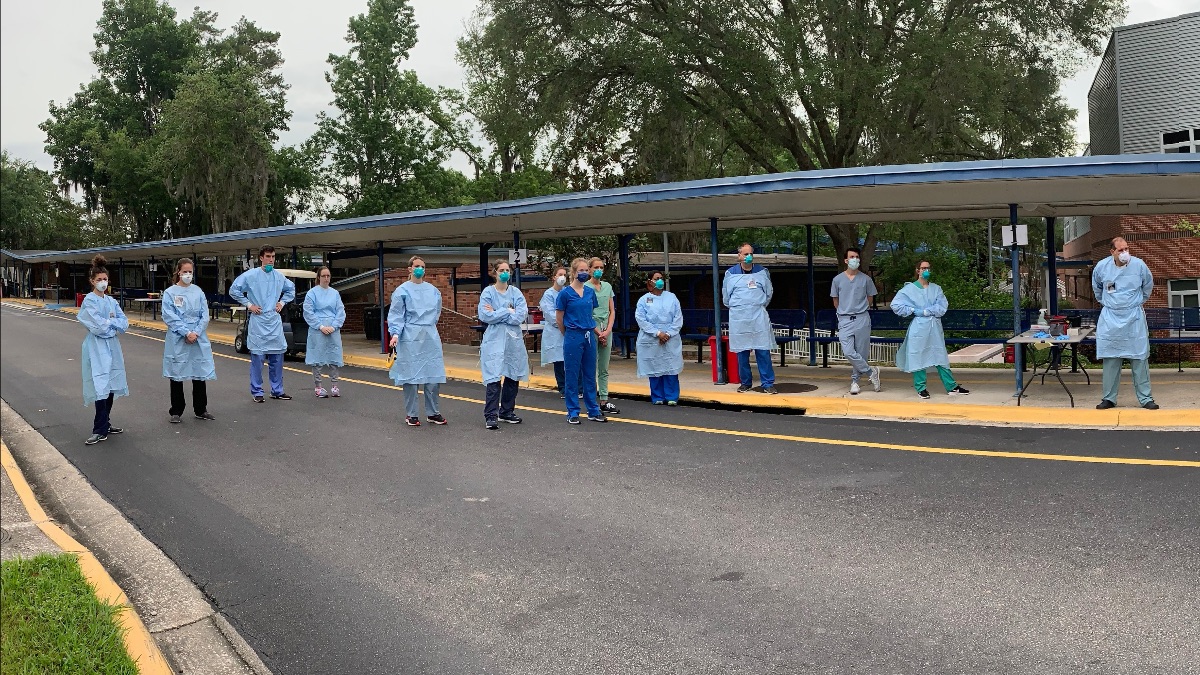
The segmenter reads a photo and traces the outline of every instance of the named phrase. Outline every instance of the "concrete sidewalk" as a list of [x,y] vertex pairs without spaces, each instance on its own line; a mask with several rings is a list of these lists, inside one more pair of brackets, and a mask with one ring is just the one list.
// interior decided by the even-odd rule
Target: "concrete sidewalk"
[[[911,376],[894,368],[881,368],[883,390],[875,393],[864,377],[862,394],[849,395],[850,367],[842,364],[824,368],[795,363],[775,368],[779,396],[754,391],[738,394],[735,385],[713,385],[710,358],[700,365],[685,358],[685,368],[680,377],[681,399],[695,403],[762,408],[802,409],[809,415],[1006,425],[1043,425],[1060,427],[1133,428],[1162,429],[1200,429],[1200,369],[1155,368],[1150,372],[1154,395],[1162,409],[1153,412],[1137,407],[1130,374],[1125,371],[1115,410],[1095,410],[1102,389],[1099,367],[1085,373],[1062,373],[1063,380],[1074,399],[1074,408],[1063,386],[1049,374],[1043,385],[1041,375],[1028,387],[1019,407],[1014,396],[1014,375],[1011,368],[969,368],[962,364],[953,365],[956,380],[971,391],[969,396],[946,397],[935,372],[929,376],[931,401],[920,400],[913,389]],[[614,355],[610,365],[610,394],[615,398],[648,398],[648,382],[636,376],[636,360]],[[371,368],[385,368],[387,363],[378,343],[358,334],[344,334],[343,347],[346,364]],[[449,378],[480,382],[477,347],[446,344],[443,349]],[[555,385],[551,368],[541,366],[539,354],[530,353],[531,385],[550,389]],[[232,344],[237,324],[224,320],[210,321],[208,332],[213,343]],[[132,325],[165,331],[164,323],[135,313],[130,315]]]

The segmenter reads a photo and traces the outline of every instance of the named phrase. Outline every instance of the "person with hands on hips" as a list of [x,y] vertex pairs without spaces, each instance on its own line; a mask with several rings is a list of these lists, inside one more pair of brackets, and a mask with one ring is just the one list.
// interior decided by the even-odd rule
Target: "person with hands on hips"
[[940,318],[948,311],[948,300],[939,285],[930,282],[931,266],[928,261],[919,261],[916,270],[916,280],[905,284],[892,300],[891,307],[894,313],[903,317],[914,317],[908,327],[905,339],[896,355],[896,365],[904,372],[912,373],[915,388],[919,397],[926,400],[931,398],[926,386],[926,369],[935,366],[948,395],[966,395],[970,392],[956,383],[949,367],[948,353]]
[[[314,382],[314,394],[316,398],[340,397],[339,369],[343,364],[343,351],[340,331],[346,319],[346,312],[339,291],[331,287],[331,269],[323,266],[318,271],[318,285],[306,292],[303,304],[303,317],[309,327],[305,351],[305,362],[312,367]],[[331,387],[327,391],[323,386],[323,370],[329,370]]]
[[425,281],[425,261],[418,256],[410,258],[409,268],[410,278],[399,286],[392,294],[387,320],[391,348],[395,351],[395,358],[389,373],[395,384],[403,387],[406,421],[407,426],[420,426],[421,402],[418,397],[419,389],[423,389],[426,419],[435,426],[447,425],[447,420],[440,412],[440,384],[447,382],[441,339],[437,327],[442,309],[442,295],[440,289]]
[[1151,296],[1154,284],[1152,275],[1147,265],[1139,258],[1131,255],[1127,241],[1121,237],[1115,237],[1110,244],[1111,255],[1098,263],[1094,269],[1092,279],[1094,297],[1102,306],[1096,329],[1096,356],[1103,361],[1103,398],[1096,407],[1103,410],[1115,407],[1123,362],[1129,360],[1136,398],[1143,409],[1157,410],[1159,406],[1152,397],[1149,375],[1149,329],[1143,305]]
[[92,433],[85,441],[86,446],[108,440],[109,435],[122,433],[124,429],[112,425],[110,417],[115,396],[128,396],[129,392],[122,349],[117,335],[128,331],[129,322],[116,300],[106,294],[108,275],[105,257],[95,255],[88,276],[94,290],[86,295],[76,317],[88,330],[82,345],[82,380],[85,405],[94,404],[96,409]]
[[684,321],[681,306],[675,294],[665,290],[665,283],[662,273],[656,271],[647,282],[648,292],[637,301],[635,317],[639,330],[637,340],[637,377],[648,377],[652,404],[677,406],[680,394],[678,377],[683,368],[682,341],[679,334]]
[[758,364],[762,392],[769,394],[778,394],[770,351],[776,346],[775,335],[767,309],[774,292],[769,272],[765,267],[754,263],[753,248],[749,243],[743,243],[738,250],[739,263],[726,271],[722,286],[722,301],[729,309],[729,350],[737,354],[739,382],[738,393],[752,390],[752,375],[750,359],[752,351]]
[[283,380],[283,360],[287,345],[280,314],[285,304],[295,298],[295,284],[274,268],[275,250],[272,246],[266,245],[259,249],[258,258],[261,266],[246,271],[235,279],[229,290],[229,296],[248,308],[247,347],[251,354],[250,365],[250,391],[255,402],[261,403],[265,400],[262,384],[262,366],[265,359],[268,364],[271,398],[277,400],[292,400],[284,391]]
[[508,261],[498,261],[493,268],[498,281],[481,292],[478,318],[487,325],[480,347],[480,365],[486,392],[484,415],[486,428],[493,431],[499,428],[498,422],[519,424],[523,421],[514,411],[520,381],[529,381],[528,353],[525,346],[522,325],[528,314],[527,304],[522,292],[509,284],[513,273]]
[[211,421],[216,419],[207,409],[208,402],[206,380],[216,380],[214,360],[206,330],[210,318],[206,295],[194,282],[195,266],[192,260],[182,257],[176,264],[173,277],[176,283],[164,291],[162,297],[162,318],[168,329],[164,340],[163,377],[170,379],[170,423],[181,423],[186,404],[183,383],[186,379],[192,382],[193,411],[197,419]]

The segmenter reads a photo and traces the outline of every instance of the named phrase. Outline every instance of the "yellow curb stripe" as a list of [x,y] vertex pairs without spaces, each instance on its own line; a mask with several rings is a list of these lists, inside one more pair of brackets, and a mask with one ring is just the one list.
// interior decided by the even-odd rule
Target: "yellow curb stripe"
[[0,439],[0,461],[14,488],[34,524],[63,551],[76,555],[83,574],[101,600],[122,608],[116,615],[116,621],[121,631],[126,649],[137,665],[142,675],[172,675],[173,671],[163,656],[154,640],[124,593],[93,554],[85,547],[65,532],[49,518],[40,505],[7,446]]

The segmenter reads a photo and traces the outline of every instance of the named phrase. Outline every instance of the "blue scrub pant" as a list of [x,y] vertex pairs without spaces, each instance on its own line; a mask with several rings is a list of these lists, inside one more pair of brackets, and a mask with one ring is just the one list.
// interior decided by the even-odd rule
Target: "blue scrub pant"
[[597,398],[595,333],[591,330],[567,329],[564,335],[565,390],[564,394],[568,417],[576,417],[580,416],[579,393],[582,384],[585,405],[589,416],[599,416],[600,410]]
[[739,380],[742,386],[752,386],[753,382],[750,361],[751,350],[755,355],[759,371],[761,386],[765,388],[773,386],[775,381],[775,377],[770,350],[757,349],[737,352]]
[[[557,389],[560,393],[564,392],[565,369],[565,365],[563,361],[556,362],[553,362],[553,370],[556,381]],[[580,390],[582,390],[582,383],[580,386]],[[582,377],[582,371],[581,373],[581,379]]]
[[405,409],[407,417],[420,417],[420,400],[418,396],[418,388],[423,389],[426,415],[431,416],[440,414],[439,403],[440,383],[428,383],[426,384],[407,384],[403,385]]
[[280,395],[284,394],[283,375],[283,368],[284,354],[258,354],[252,353],[250,360],[250,391],[253,396],[263,396],[262,366],[265,358],[268,364],[268,374],[272,395]]
[[[1152,400],[1148,363],[1148,359],[1128,359],[1130,366],[1135,392],[1139,405],[1144,405]],[[1116,404],[1124,358],[1104,358],[1103,363],[1103,399]]]
[[114,395],[111,391],[106,399],[102,399],[95,401],[96,412],[94,417],[93,434],[104,436],[107,435],[111,426],[110,421],[110,415],[114,399]]
[[649,379],[651,403],[674,401],[678,402],[680,394],[679,380],[678,375],[651,376]]

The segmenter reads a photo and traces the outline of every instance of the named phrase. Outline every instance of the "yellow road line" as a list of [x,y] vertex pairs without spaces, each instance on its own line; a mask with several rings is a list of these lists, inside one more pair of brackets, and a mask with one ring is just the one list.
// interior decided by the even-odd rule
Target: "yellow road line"
[[[1018,452],[994,450],[978,450],[872,442],[720,429],[624,418],[609,417],[610,422],[658,428],[737,437],[787,441],[804,444],[832,445],[924,453],[1083,463],[1116,464],[1200,468],[1200,461],[1173,460]],[[402,391],[401,386],[343,377],[343,381],[385,389]],[[519,410],[561,416],[565,415],[565,411],[528,406],[517,406]],[[474,398],[445,394],[442,398],[481,405],[485,402]],[[249,363],[249,359],[214,352],[214,356]],[[164,343],[162,338],[130,333],[135,336]],[[285,370],[310,375],[310,371],[285,366]]]
[[121,608],[115,618],[122,635],[126,649],[137,665],[141,675],[169,675],[173,673],[154,640],[124,593],[92,553],[53,522],[42,509],[6,444],[0,439],[0,461],[16,492],[34,524],[63,551],[76,555],[84,576],[93,588],[98,598]]

